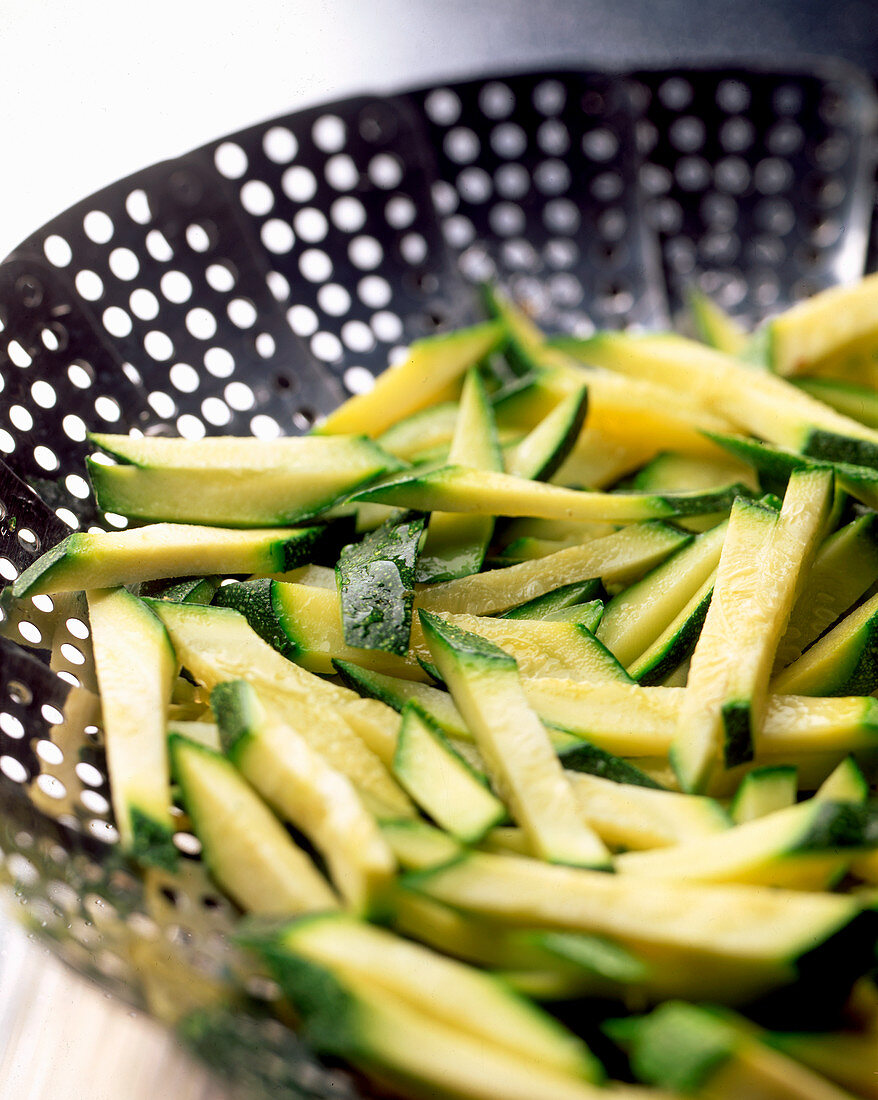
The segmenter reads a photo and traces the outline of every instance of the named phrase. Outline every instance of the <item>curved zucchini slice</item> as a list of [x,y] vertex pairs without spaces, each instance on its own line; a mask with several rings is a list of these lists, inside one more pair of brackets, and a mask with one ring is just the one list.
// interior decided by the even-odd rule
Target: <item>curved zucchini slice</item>
[[171,798],[166,733],[168,710],[177,667],[174,647],[161,621],[146,604],[122,588],[92,590],[88,594],[89,619],[96,671],[101,698],[102,718],[113,809],[123,848],[142,862],[173,868],[178,857],[172,839],[175,829],[171,813]]
[[304,851],[296,845],[280,822],[226,757],[173,733],[169,740],[174,774],[180,786],[186,808],[202,846],[204,861],[221,888],[244,910],[266,916],[287,916],[298,913],[336,908],[339,902],[330,887]]

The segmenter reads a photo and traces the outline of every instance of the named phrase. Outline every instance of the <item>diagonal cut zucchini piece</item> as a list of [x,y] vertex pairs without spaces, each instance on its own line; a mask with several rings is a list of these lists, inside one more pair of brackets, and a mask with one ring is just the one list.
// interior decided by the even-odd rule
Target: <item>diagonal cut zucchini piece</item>
[[96,671],[101,698],[102,718],[113,809],[123,848],[140,861],[173,869],[178,856],[172,839],[175,830],[171,813],[171,798],[166,733],[169,704],[177,668],[174,647],[161,621],[146,604],[122,588],[94,589],[88,593],[89,618]]
[[327,528],[315,526],[292,530],[240,530],[182,524],[155,524],[144,527],[112,532],[75,532],[44,554],[20,575],[13,586],[13,596],[20,597],[64,591],[111,587],[163,578],[223,573],[273,572],[291,569],[308,562],[325,538]]
[[[417,579],[422,582],[443,581],[479,572],[494,529],[494,521],[492,516],[469,516],[438,511],[431,515],[422,552],[418,562]],[[503,456],[499,447],[493,413],[478,371],[473,368],[468,373],[464,382],[457,420],[447,461],[473,468],[498,471],[503,469]]]
[[433,586],[427,586],[416,590],[416,606],[430,610],[487,615],[506,610],[567,584],[589,578],[599,577],[605,585],[631,583],[690,540],[691,536],[659,521],[635,525],[580,546],[569,547],[545,558]]
[[603,520],[619,523],[631,523],[643,520],[718,513],[729,509],[737,496],[750,494],[744,486],[734,485],[712,490],[658,494],[630,492],[609,493],[574,490],[491,471],[476,471],[460,466],[446,466],[430,471],[419,469],[395,475],[354,494],[352,500],[391,504],[400,507],[490,515],[527,516],[550,519]]
[[720,758],[727,769],[752,759],[764,717],[770,672],[776,648],[789,618],[800,576],[807,574],[832,504],[834,480],[830,470],[809,470],[792,474],[779,516],[764,507],[740,500],[734,506],[719,563],[713,594],[702,631],[692,657],[678,733],[670,755],[684,791],[703,790]]
[[378,377],[373,388],[367,392],[353,396],[327,417],[317,429],[318,434],[359,433],[375,436],[387,430],[391,425],[432,404],[447,388],[470,368],[499,348],[505,338],[502,326],[493,321],[413,342],[406,360],[389,368]]
[[298,913],[337,908],[338,900],[307,854],[295,844],[283,826],[228,759],[204,746],[173,733],[169,739],[174,774],[180,786],[186,808],[202,846],[204,861],[221,888],[242,908],[253,913],[268,916],[287,916]]
[[122,461],[114,466],[90,456],[87,467],[100,508],[138,519],[236,527],[264,527],[293,524],[321,514],[358,487],[387,472],[400,469],[400,462],[366,438],[350,436],[325,438],[291,437],[269,441],[246,437],[216,437],[193,441],[175,438],[92,435],[92,442]]
[[546,730],[525,699],[515,660],[495,645],[422,610],[420,620],[432,656],[475,739],[495,787],[541,857],[557,862],[600,867],[608,866],[609,852],[597,836],[582,820],[570,784],[563,771]]
[[224,748],[230,760],[280,817],[292,824],[310,840],[323,857],[336,888],[353,912],[367,913],[381,905],[395,870],[395,860],[373,817],[365,807],[351,782],[312,748],[298,727],[298,713],[291,709],[283,722],[266,712],[252,686],[241,680],[217,685],[211,693],[211,704],[218,724]]
[[412,798],[439,826],[464,843],[476,844],[487,831],[506,817],[506,810],[503,804],[491,791],[484,777],[472,768],[455,750],[440,729],[416,703],[410,701],[405,708],[394,760],[394,772],[399,782]]

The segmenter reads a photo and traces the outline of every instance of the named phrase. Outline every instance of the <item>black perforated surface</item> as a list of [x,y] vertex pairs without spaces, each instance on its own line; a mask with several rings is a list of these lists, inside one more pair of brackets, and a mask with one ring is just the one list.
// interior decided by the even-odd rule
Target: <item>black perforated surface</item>
[[[4,584],[70,529],[125,525],[123,518],[98,515],[84,469],[87,430],[270,435],[301,432],[349,393],[358,391],[413,339],[478,317],[476,282],[491,277],[522,300],[549,329],[587,333],[598,327],[662,327],[679,307],[687,286],[696,282],[734,312],[755,320],[814,289],[859,276],[864,268],[873,202],[872,132],[875,107],[869,83],[846,68],[803,75],[730,70],[620,75],[579,72],[488,77],[386,97],[361,97],[272,120],[111,185],[63,214],[27,240],[0,267],[0,578]],[[272,988],[228,963],[224,936],[233,915],[201,873],[193,837],[178,837],[186,870],[181,882],[150,886],[118,857],[110,812],[84,609],[76,597],[39,597],[3,611],[0,645],[0,840],[5,878],[18,892],[25,918],[52,938],[67,961],[162,1015],[162,1001],[130,959],[158,939],[171,964],[151,980],[174,997],[179,979],[221,980],[269,997]],[[324,1095],[312,1066],[300,1095]]]

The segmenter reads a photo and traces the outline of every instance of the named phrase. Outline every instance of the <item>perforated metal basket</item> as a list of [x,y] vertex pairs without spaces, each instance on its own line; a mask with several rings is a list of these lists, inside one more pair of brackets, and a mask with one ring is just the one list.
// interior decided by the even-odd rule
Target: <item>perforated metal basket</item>
[[[62,214],[21,244],[0,267],[0,574],[4,584],[72,528],[124,526],[124,519],[99,514],[84,473],[87,429],[187,435],[297,433],[371,379],[410,340],[478,317],[475,283],[490,277],[525,303],[548,329],[587,333],[595,327],[665,327],[679,310],[686,288],[695,283],[751,322],[818,288],[855,278],[878,260],[876,243],[867,251],[873,211],[872,82],[846,66],[824,65],[798,74],[737,69],[619,74],[579,71],[494,76],[399,94],[349,99],[268,121],[116,183]],[[119,854],[111,818],[84,602],[75,595],[6,605],[0,629],[0,873],[23,920],[53,942],[62,958],[112,991],[173,1024],[229,991],[246,1000],[233,1033],[202,1031],[202,1053],[213,1035],[245,1090],[277,1098],[358,1095],[359,1084],[335,1068],[325,1068],[258,1009],[276,991],[227,941],[237,915],[214,889],[182,831],[180,874],[142,873]]]

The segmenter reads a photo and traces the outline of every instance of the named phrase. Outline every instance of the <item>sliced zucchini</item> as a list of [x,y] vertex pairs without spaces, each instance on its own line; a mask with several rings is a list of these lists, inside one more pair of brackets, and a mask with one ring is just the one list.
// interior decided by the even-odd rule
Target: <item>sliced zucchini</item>
[[769,1032],[765,1038],[766,1042],[857,1096],[873,1100],[878,1100],[878,1076],[875,1071],[875,1033],[870,1030],[857,1032],[853,1031],[788,1033]]
[[756,371],[734,358],[675,335],[638,335],[604,332],[582,343],[580,354],[589,361],[636,378],[642,378],[687,391],[743,429],[774,444],[805,454],[860,465],[874,465],[878,459],[878,433],[822,404],[776,375]]
[[[253,685],[263,703],[280,711],[281,717],[295,710],[297,723],[311,747],[324,756],[328,763],[349,777],[361,795],[367,796],[369,808],[379,807],[398,816],[412,815],[411,803],[385,767],[381,759],[365,742],[355,716],[354,704],[366,703],[350,691],[325,681],[285,659],[255,634],[243,616],[231,609],[150,601],[150,605],[165,625],[180,660],[198,682],[210,690],[225,681],[242,679]],[[393,723],[388,733],[395,740],[399,718],[388,710]]]
[[653,521],[635,525],[582,546],[570,547],[546,558],[416,590],[416,604],[423,609],[483,615],[494,614],[545,594],[563,585],[576,582],[588,577],[599,577],[605,585],[631,583],[691,539],[688,535],[664,523]]
[[[544,676],[565,677],[571,680],[600,683],[609,681],[632,682],[622,666],[603,644],[578,623],[520,619],[514,620],[481,616],[451,614],[436,612],[436,616],[462,630],[477,635],[503,650],[515,659],[522,677]],[[430,649],[421,629],[415,623],[412,633],[412,652],[420,660],[430,662]]]
[[[544,1066],[539,1061],[469,1034],[462,1028],[449,1024],[366,981],[335,976],[330,970],[287,954],[282,959],[269,959],[285,994],[296,1007],[303,1019],[305,1040],[318,1052],[343,1056],[397,1092],[429,1097],[443,1096],[451,1100],[531,1100],[536,1096],[550,1100],[601,1100],[604,1091],[582,1078]],[[641,1095],[630,1086],[622,1086],[613,1093],[620,1100],[633,1100]]]
[[878,691],[878,593],[847,616],[772,680],[771,689],[778,693],[817,696],[867,695]]
[[718,567],[714,590],[701,635],[692,656],[678,734],[670,754],[683,790],[703,790],[720,756],[726,769],[752,759],[764,716],[769,676],[777,644],[789,618],[800,576],[805,576],[818,545],[832,501],[833,477],[830,470],[797,471],[791,476],[780,514],[743,500],[735,502]]
[[326,968],[339,980],[355,980],[393,996],[412,1009],[484,1043],[513,1053],[552,1071],[587,1080],[602,1080],[603,1068],[583,1043],[553,1018],[514,993],[497,980],[465,964],[447,958],[426,947],[403,939],[393,932],[367,924],[348,915],[331,913],[297,920],[266,937],[244,933],[245,942],[258,947],[274,970],[282,975],[291,959],[302,959]]
[[102,719],[114,816],[123,849],[142,862],[172,869],[177,862],[177,852],[172,840],[175,828],[171,814],[171,797],[166,732],[171,692],[177,669],[174,648],[164,627],[148,606],[123,588],[93,589],[88,594],[88,610],[94,660],[101,700]]
[[413,461],[420,452],[450,443],[458,417],[458,402],[443,402],[418,411],[398,421],[379,435],[375,440],[382,449],[405,461]]
[[379,700],[401,713],[409,702],[415,702],[449,737],[471,737],[458,710],[448,692],[429,685],[380,673],[339,659],[334,659],[332,665],[346,686],[362,695]]
[[[459,857],[465,849],[462,844],[445,831],[420,819],[384,819],[380,824],[383,836],[401,867],[407,870],[422,870],[435,866],[443,865]],[[393,908],[398,909],[399,900],[397,896]]]
[[791,473],[795,470],[826,466],[834,469],[839,487],[856,499],[872,508],[878,508],[878,470],[845,462],[812,457],[789,450],[733,435],[713,433],[710,437],[726,450],[752,465],[759,475],[761,483],[766,490],[773,492],[782,492]]
[[870,791],[869,784],[855,759],[851,756],[844,758],[815,793],[814,798],[835,801],[849,801],[857,803],[863,803],[867,800]]
[[[568,776],[583,817],[604,842],[616,848],[639,850],[686,844],[696,839],[729,830],[730,822],[728,816],[716,800],[702,796],[693,796],[665,790],[658,790],[582,773]],[[563,752],[560,758],[566,768],[567,761]]]
[[281,818],[291,823],[312,842],[326,863],[332,881],[349,908],[364,914],[379,906],[390,885],[396,862],[372,815],[367,810],[349,779],[326,762],[301,733],[297,713],[290,708],[282,722],[263,709],[253,687],[241,680],[217,685],[211,693],[211,703],[226,752],[235,766]]
[[552,519],[604,520],[616,523],[631,523],[643,520],[706,514],[727,511],[736,497],[746,491],[743,486],[729,486],[715,490],[658,494],[589,492],[568,489],[492,471],[476,471],[460,466],[445,466],[432,471],[420,469],[393,475],[375,485],[355,493],[351,499],[391,504],[401,507],[490,515],[529,516]]
[[[816,998],[823,1002],[843,996],[871,959],[877,917],[854,897],[740,885],[692,884],[656,879],[647,888],[633,875],[610,875],[582,869],[557,866],[524,857],[473,852],[451,864],[406,876],[406,886],[454,907],[509,925],[612,936],[650,964],[655,960],[668,966],[666,996],[684,996],[730,1004],[744,1002],[800,979],[800,1002]],[[821,955],[832,964],[821,967]]]
[[245,911],[268,916],[288,916],[298,913],[336,908],[338,901],[332,890],[305,852],[294,843],[287,831],[229,761],[219,753],[172,734],[169,740],[173,772],[180,786],[186,808],[202,846],[203,860],[217,883]]
[[739,825],[793,805],[796,801],[798,786],[798,777],[797,768],[793,765],[768,765],[755,768],[744,777],[731,804],[730,810],[733,820]]
[[651,646],[696,595],[715,571],[722,551],[728,525],[724,523],[718,527],[697,537],[688,545],[680,549],[640,580],[616,596],[606,605],[597,633],[598,638],[609,648],[623,665],[628,666]]
[[[676,687],[644,687],[619,683],[587,684],[552,678],[535,678],[524,681],[525,695],[544,721],[571,731],[622,757],[662,757],[668,754],[688,689]],[[792,696],[769,696],[756,761],[777,763],[783,757],[796,759],[825,752],[847,753],[878,748],[878,700],[869,697],[815,698]]]
[[139,591],[140,596],[179,602],[206,605],[212,602],[220,585],[220,578],[216,576],[192,577],[169,581],[154,581],[141,584]]
[[13,596],[20,597],[64,591],[111,587],[167,577],[221,573],[248,573],[290,569],[307,562],[319,547],[327,528],[314,526],[295,530],[228,530],[184,524],[155,524],[146,527],[110,532],[75,532],[44,554],[19,576],[13,586]]
[[[426,538],[417,571],[417,579],[422,582],[442,581],[479,572],[494,528],[493,516],[471,516],[435,511],[429,520]],[[498,471],[503,470],[503,457],[499,447],[493,413],[478,371],[471,368],[465,379],[454,433],[447,461],[478,469]]]
[[373,388],[366,393],[354,395],[327,417],[317,429],[319,434],[361,433],[375,437],[385,431],[393,424],[430,405],[457,379],[500,346],[504,339],[503,327],[493,321],[416,341],[410,346],[408,358],[379,375]]
[[795,603],[785,632],[778,647],[774,667],[775,674],[797,659],[808,646],[861,598],[878,579],[878,514],[868,513],[858,517],[831,535],[821,544]]
[[643,983],[649,976],[650,969],[641,959],[609,938],[577,934],[512,928],[452,909],[424,895],[405,890],[399,892],[393,925],[403,933],[451,956],[495,970],[514,971],[530,974],[541,970],[566,979],[578,995],[620,995],[620,986]]
[[584,581],[564,585],[515,607],[503,612],[502,617],[516,619],[543,619],[557,611],[566,610],[572,607],[593,603],[605,599],[606,593],[599,579],[595,578]]
[[344,637],[341,607],[336,590],[291,582],[260,579],[222,586],[214,601],[216,605],[235,609],[241,613],[259,636],[284,656],[315,674],[332,674],[334,658],[351,661],[375,670],[421,680],[427,679],[417,663],[380,648],[364,649],[348,645]]
[[584,385],[559,401],[556,407],[541,420],[512,450],[506,459],[505,466],[506,472],[515,476],[542,481],[548,481],[564,463],[577,441],[584,424],[588,407],[588,390]]
[[680,1095],[693,1095],[714,1100],[741,1100],[745,1097],[763,1100],[850,1100],[849,1096],[817,1074],[761,1042],[755,1028],[747,1022],[739,1026],[730,1016],[682,1002],[668,1002],[658,1007],[650,1016],[612,1021],[605,1028],[612,1037],[617,1037],[628,1052],[635,1077],[644,1083],[669,1089]]
[[670,849],[622,854],[614,860],[618,873],[685,882],[720,883],[736,882],[810,890],[823,889],[828,876],[844,868],[854,855],[874,850],[878,844],[878,809],[849,803],[812,799],[746,822],[722,834],[688,841]]
[[577,738],[575,742],[568,746],[559,748],[558,752],[562,765],[566,770],[593,775],[619,783],[644,787],[651,789],[664,789],[661,784],[631,763],[585,740]]
[[571,786],[559,762],[547,732],[525,699],[514,659],[488,641],[456,627],[434,615],[420,611],[421,624],[432,655],[478,745],[494,787],[541,857],[557,862],[607,867],[610,853],[581,818]]
[[715,571],[656,639],[628,668],[629,674],[636,682],[648,686],[666,683],[668,677],[684,664],[688,667],[688,661],[697,643],[711,602],[716,575]]
[[297,523],[318,515],[382,473],[401,468],[398,460],[380,450],[372,441],[361,437],[288,437],[270,441],[247,437],[213,437],[194,441],[173,438],[91,435],[91,442],[122,461],[114,466],[88,458],[88,470],[100,508],[139,520],[167,521],[233,527],[263,527]]
[[632,487],[639,490],[653,492],[688,489],[711,489],[738,482],[755,491],[758,487],[752,471],[743,463],[725,456],[718,456],[714,458],[696,458],[688,455],[671,452],[662,452],[641,469],[632,480]]
[[[850,382],[827,378],[815,378],[798,378],[795,383],[798,387],[829,406],[871,428],[878,429],[878,397],[874,388]],[[878,336],[876,336],[876,347],[878,347]]]
[[714,301],[694,286],[687,295],[689,309],[694,325],[697,337],[708,346],[732,355],[740,355],[748,345],[749,337],[743,327]]
[[389,521],[360,541],[343,548],[336,569],[344,639],[348,646],[364,649],[385,651],[401,656],[408,651],[416,567],[424,524],[421,517],[397,522]]
[[473,770],[455,750],[440,729],[416,703],[410,702],[405,708],[394,760],[394,772],[399,782],[417,804],[440,826],[464,843],[477,843],[484,833],[506,817],[505,806],[491,791],[483,776]]
[[819,369],[819,363],[847,346],[865,338],[878,346],[878,326],[875,319],[878,300],[878,277],[870,275],[852,284],[833,287],[822,291],[787,309],[766,324],[770,334],[770,364],[777,373],[784,376],[814,373]]

